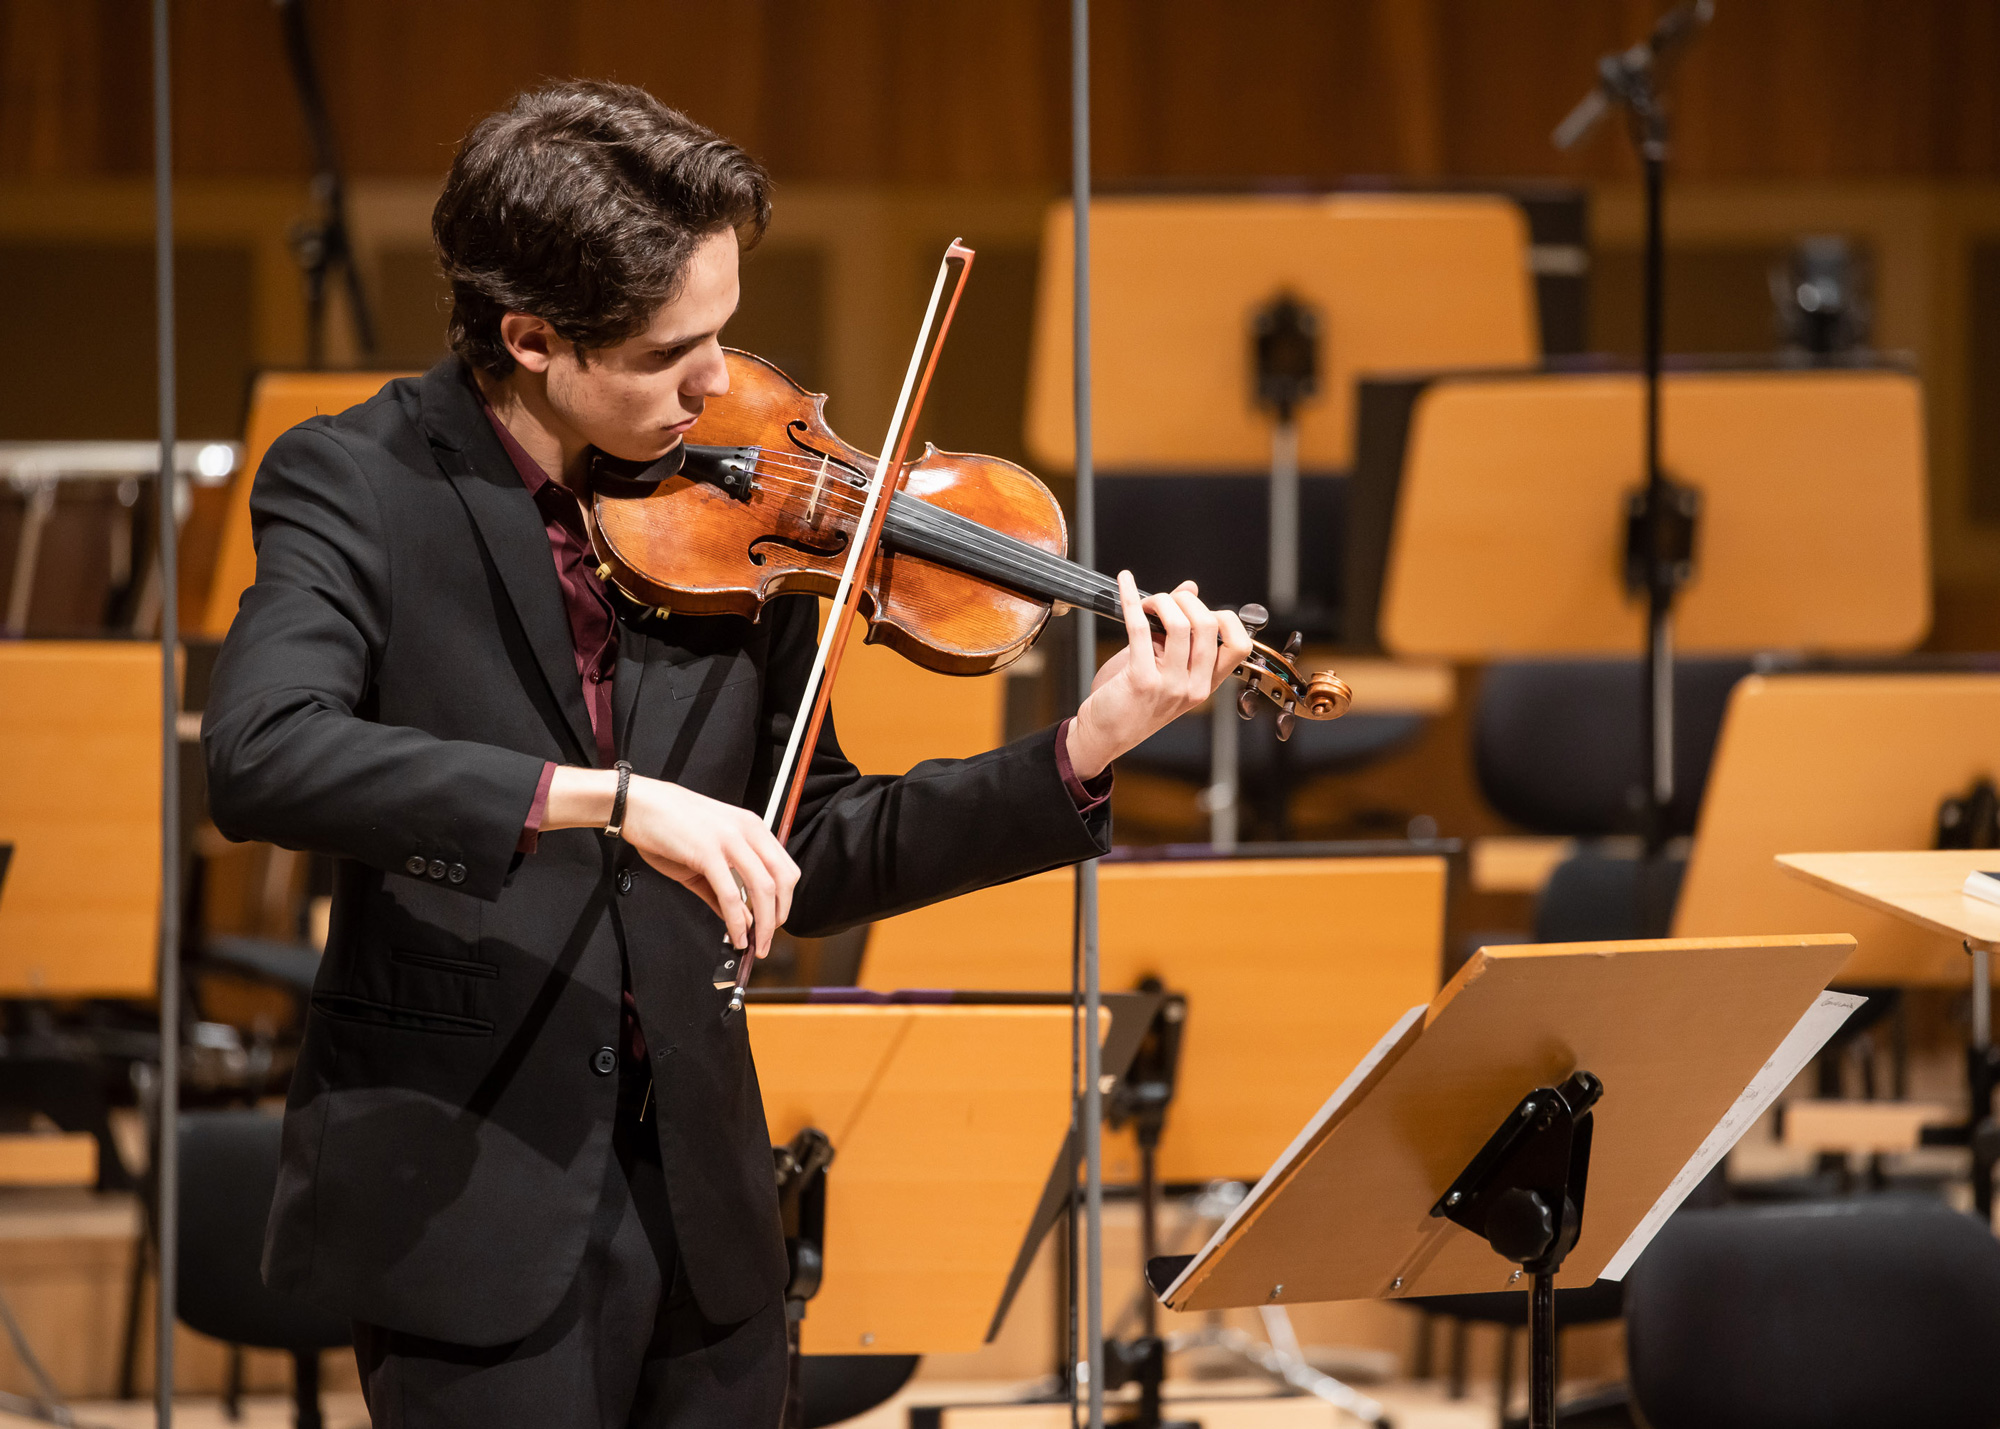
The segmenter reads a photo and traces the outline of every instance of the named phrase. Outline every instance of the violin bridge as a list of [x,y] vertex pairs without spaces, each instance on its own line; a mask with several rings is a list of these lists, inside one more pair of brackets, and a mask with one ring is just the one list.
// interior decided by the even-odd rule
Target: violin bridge
[[821,460],[805,514],[805,520],[809,525],[814,519],[829,468],[830,454],[822,454]]

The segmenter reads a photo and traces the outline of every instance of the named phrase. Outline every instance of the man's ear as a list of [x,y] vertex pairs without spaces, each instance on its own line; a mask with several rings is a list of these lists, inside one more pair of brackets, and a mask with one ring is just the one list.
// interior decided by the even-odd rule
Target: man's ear
[[520,312],[508,312],[501,318],[500,333],[508,351],[520,367],[537,374],[546,373],[555,352],[564,342],[547,321],[537,316]]

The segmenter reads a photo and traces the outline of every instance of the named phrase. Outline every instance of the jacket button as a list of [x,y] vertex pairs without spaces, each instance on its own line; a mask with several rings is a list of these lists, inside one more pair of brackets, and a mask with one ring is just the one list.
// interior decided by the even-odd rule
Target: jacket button
[[448,882],[455,885],[463,883],[468,875],[468,871],[464,865],[459,863],[453,863],[447,871]]
[[445,878],[447,866],[442,859],[432,859],[428,865],[428,876],[434,880]]
[[601,1076],[607,1076],[616,1070],[617,1058],[615,1050],[610,1045],[598,1048],[591,1060],[592,1071]]
[[632,872],[628,869],[622,869],[617,873],[616,884],[618,892],[622,895],[631,893],[634,882]]
[[426,871],[426,860],[420,855],[413,855],[406,861],[405,868],[412,876],[423,876]]

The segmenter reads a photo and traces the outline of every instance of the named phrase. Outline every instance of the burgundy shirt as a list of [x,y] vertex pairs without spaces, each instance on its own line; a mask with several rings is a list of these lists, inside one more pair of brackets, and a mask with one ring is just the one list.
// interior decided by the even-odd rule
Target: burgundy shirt
[[[481,394],[481,406],[542,516],[572,636],[575,663],[595,741],[598,767],[611,767],[615,762],[612,703],[618,634],[617,622],[588,537],[581,498],[551,478],[518,442]],[[1055,754],[1059,773],[1080,814],[1089,816],[1109,799],[1113,775],[1108,769],[1087,783],[1076,776],[1066,748],[1066,719],[1056,733]],[[536,850],[556,764],[546,761],[516,848],[525,854]],[[644,1044],[629,987],[624,992],[628,1052],[643,1060]]]

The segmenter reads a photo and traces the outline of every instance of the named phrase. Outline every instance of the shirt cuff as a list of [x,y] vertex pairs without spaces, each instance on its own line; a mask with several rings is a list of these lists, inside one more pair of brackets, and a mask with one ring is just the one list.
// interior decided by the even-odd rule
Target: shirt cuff
[[1081,780],[1074,771],[1067,749],[1067,730],[1073,719],[1066,718],[1057,727],[1055,738],[1055,756],[1059,774],[1080,815],[1088,817],[1108,802],[1112,790],[1113,772],[1109,767],[1089,781]]
[[545,762],[535,794],[525,820],[516,848],[516,853],[531,854],[536,851],[542,824],[545,818],[553,778],[557,765],[553,762]]

